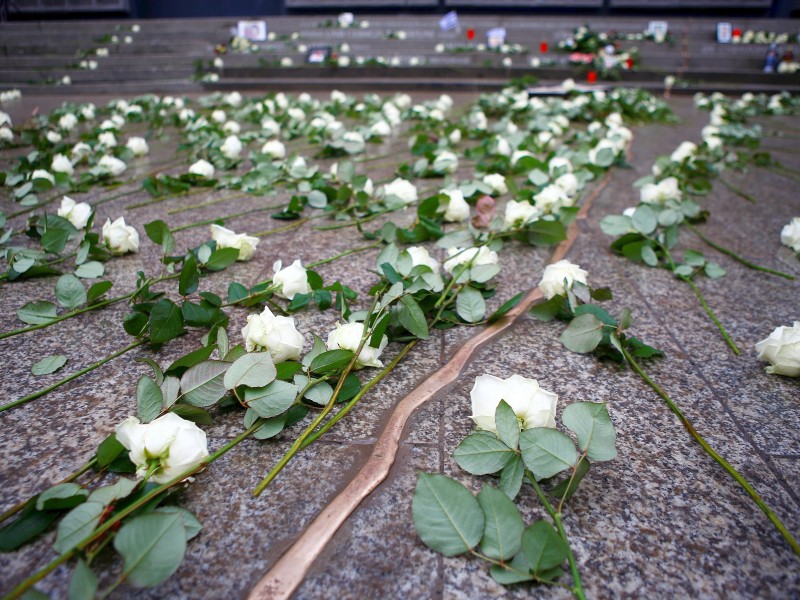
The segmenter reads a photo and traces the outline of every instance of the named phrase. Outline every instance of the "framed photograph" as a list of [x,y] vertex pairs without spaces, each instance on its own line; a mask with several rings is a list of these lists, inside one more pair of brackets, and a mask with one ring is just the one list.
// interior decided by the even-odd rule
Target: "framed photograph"
[[652,34],[656,40],[663,40],[666,36],[668,32],[668,22],[664,21],[650,21],[647,29],[648,33]]
[[487,33],[487,44],[488,48],[493,49],[497,48],[501,46],[505,43],[506,35],[506,28],[492,28]]
[[717,42],[725,44],[731,43],[732,37],[732,27],[731,23],[727,22],[721,22],[717,24],[716,36],[717,34]]
[[308,49],[306,56],[306,64],[322,64],[329,60],[332,52],[332,46],[316,46]]
[[248,40],[261,42],[267,40],[267,27],[265,21],[239,21],[237,25],[237,35]]

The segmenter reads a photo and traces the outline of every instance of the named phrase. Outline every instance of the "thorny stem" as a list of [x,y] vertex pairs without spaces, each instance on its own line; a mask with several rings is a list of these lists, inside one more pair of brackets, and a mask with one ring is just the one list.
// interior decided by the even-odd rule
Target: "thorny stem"
[[743,488],[773,524],[796,554],[800,557],[800,545],[784,525],[755,490],[741,474],[709,445],[675,403],[658,384],[653,381],[644,371],[629,352],[623,346],[622,353],[625,359],[637,375],[662,398],[669,408],[679,419],[685,428],[708,454]]
[[719,181],[730,190],[745,200],[752,203],[756,203],[757,201],[753,196],[745,192],[722,177],[720,175]]

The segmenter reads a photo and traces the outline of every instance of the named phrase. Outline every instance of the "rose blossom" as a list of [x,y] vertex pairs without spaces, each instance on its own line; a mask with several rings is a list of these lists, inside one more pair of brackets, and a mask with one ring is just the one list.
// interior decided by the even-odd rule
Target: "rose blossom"
[[152,482],[162,484],[197,466],[209,455],[206,434],[192,422],[184,419],[172,412],[169,412],[147,424],[142,424],[137,417],[130,416],[116,427],[116,438],[129,452],[129,458],[136,466],[136,478],[143,478],[154,463],[159,465],[150,478]]
[[188,173],[196,175],[201,176],[208,179],[213,178],[215,171],[214,166],[207,161],[202,159],[192,164],[189,168]]
[[57,212],[58,216],[66,219],[77,229],[81,229],[85,228],[92,212],[91,206],[86,202],[77,203],[72,199],[65,195],[62,199],[61,205]]
[[259,242],[259,238],[242,233],[238,234],[231,230],[216,224],[211,224],[210,229],[212,238],[216,243],[218,248],[236,248],[239,252],[237,261],[249,261],[253,256]]
[[261,152],[269,156],[274,160],[280,160],[285,158],[286,154],[285,145],[278,140],[270,140],[263,145]]
[[[336,323],[336,329],[330,332],[328,336],[326,345],[328,350],[341,349],[350,350],[355,352],[358,348],[364,335],[364,323],[349,323],[342,325]],[[377,349],[369,345],[370,339],[366,340],[355,362],[355,368],[370,367],[382,368],[383,365],[379,358],[382,352],[388,343],[388,338],[385,334],[381,340]]]
[[522,201],[518,202],[514,200],[509,200],[505,208],[504,223],[507,228],[513,228],[522,226],[537,219],[542,213],[540,209],[526,201]]
[[495,173],[485,175],[482,179],[483,182],[491,188],[492,195],[501,195],[506,194],[508,190],[505,178],[502,174]]
[[125,162],[115,157],[107,155],[104,155],[98,162],[98,166],[115,177],[121,175],[126,170],[127,166]]
[[443,219],[447,222],[462,222],[470,217],[470,207],[464,198],[463,194],[459,189],[453,190],[441,190],[441,194],[448,196],[448,199]]
[[490,250],[487,245],[478,247],[472,247],[464,249],[460,248],[447,248],[448,258],[444,263],[443,267],[448,273],[452,273],[457,266],[469,263],[473,266],[496,264],[498,263],[498,254],[494,251]]
[[470,393],[472,413],[471,417],[479,429],[497,433],[495,417],[497,407],[503,399],[510,406],[517,417],[520,428],[524,430],[539,427],[555,428],[555,415],[558,396],[540,387],[537,380],[524,377],[516,374],[504,380],[492,375],[485,374],[477,377]]
[[782,244],[786,245],[796,252],[800,252],[800,217],[794,217],[791,222],[785,225],[782,229],[780,237]]
[[777,328],[765,339],[755,345],[760,360],[768,361],[772,364],[766,368],[766,373],[784,375],[790,377],[800,377],[800,321],[795,321],[792,327],[782,326]]
[[405,204],[410,204],[416,202],[418,198],[416,187],[410,182],[401,178],[397,178],[390,183],[383,186],[383,197],[393,196],[397,197]]
[[413,246],[406,249],[412,260],[412,265],[417,266],[422,265],[427,266],[431,269],[433,273],[439,273],[440,269],[440,263],[435,258],[431,257],[427,249],[420,246]]
[[136,156],[142,156],[147,155],[149,151],[149,147],[145,139],[142,137],[135,136],[128,139],[126,146]]
[[307,270],[303,267],[301,261],[298,259],[286,268],[282,268],[282,262],[279,260],[275,262],[273,266],[274,274],[272,279],[273,283],[278,287],[276,294],[281,297],[292,300],[296,294],[309,294],[312,290],[308,282]]
[[238,159],[243,147],[242,143],[237,136],[231,135],[226,138],[220,149],[221,152],[227,159],[232,160]]
[[547,301],[557,295],[564,295],[567,289],[571,289],[573,285],[576,281],[586,285],[588,272],[565,259],[563,259],[546,267],[538,287],[543,293]]
[[280,363],[288,360],[299,359],[304,343],[304,337],[296,330],[294,317],[276,316],[266,306],[261,314],[250,314],[247,319],[247,324],[242,331],[247,351],[268,351],[274,363]]
[[73,165],[69,158],[62,154],[56,154],[53,158],[51,165],[51,170],[57,173],[65,173],[68,175],[72,175],[74,171]]
[[456,155],[449,151],[441,151],[436,157],[432,165],[433,170],[438,173],[454,173],[458,167],[458,159]]
[[102,239],[105,244],[113,254],[124,254],[128,252],[138,252],[139,244],[139,239],[138,232],[132,227],[125,224],[124,217],[120,217],[112,223],[109,218],[102,227]]

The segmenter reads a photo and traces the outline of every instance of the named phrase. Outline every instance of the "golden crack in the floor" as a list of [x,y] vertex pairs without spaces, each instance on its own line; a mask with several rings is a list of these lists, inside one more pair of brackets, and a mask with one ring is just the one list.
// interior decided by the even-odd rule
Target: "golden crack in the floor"
[[[387,478],[395,460],[404,428],[414,411],[456,380],[475,352],[508,329],[536,302],[542,298],[542,293],[537,287],[528,292],[517,306],[504,317],[464,343],[450,361],[400,401],[388,421],[367,461],[351,481],[324,509],[251,591],[247,600],[276,600],[289,598],[302,581],[309,569],[336,532],[363,500]],[[608,172],[585,201],[575,220],[567,229],[567,238],[558,245],[550,258],[550,263],[563,259],[571,248],[579,232],[578,222],[585,219],[592,204],[608,183],[612,172]]]

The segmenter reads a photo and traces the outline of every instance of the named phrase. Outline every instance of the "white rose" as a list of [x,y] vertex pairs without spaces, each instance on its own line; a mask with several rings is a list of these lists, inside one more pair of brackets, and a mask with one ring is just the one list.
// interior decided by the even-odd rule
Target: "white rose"
[[46,170],[38,169],[33,171],[30,178],[31,180],[40,179],[45,179],[49,181],[53,185],[55,185],[55,178],[51,173]]
[[275,160],[279,160],[284,159],[286,155],[286,151],[285,147],[283,143],[277,140],[270,140],[263,145],[261,151]]
[[448,273],[452,273],[457,266],[470,263],[473,266],[497,264],[499,258],[497,253],[489,249],[488,246],[472,247],[464,249],[455,247],[447,249],[448,257],[443,266]]
[[543,213],[540,209],[526,201],[522,201],[518,202],[513,200],[509,200],[505,208],[504,223],[507,228],[514,228],[522,226],[537,219]]
[[67,131],[71,131],[75,127],[77,123],[77,117],[72,113],[67,113],[60,117],[59,122],[59,127],[63,130]]
[[363,137],[360,133],[353,131],[348,131],[341,137],[345,145],[345,149],[348,154],[357,154],[363,152],[365,147],[365,141]]
[[571,206],[573,202],[566,194],[564,190],[559,185],[551,184],[542,189],[538,194],[534,195],[534,200],[538,208],[545,213],[552,213],[556,212],[561,208],[565,206]]
[[56,154],[53,158],[51,165],[51,170],[58,173],[65,173],[69,175],[73,175],[74,169],[72,163],[69,158],[62,154]]
[[9,127],[13,125],[12,122],[11,118],[9,114],[2,111],[0,111],[0,125],[8,125]]
[[77,203],[72,199],[65,195],[62,199],[61,205],[57,212],[58,216],[66,219],[77,229],[81,229],[85,228],[92,212],[91,206],[86,202]]
[[485,114],[481,111],[475,111],[469,114],[468,121],[469,127],[474,130],[485,130],[488,125],[488,120]]
[[273,137],[277,136],[280,132],[280,126],[273,118],[267,117],[261,122],[262,132],[265,136],[269,137]]
[[766,373],[784,375],[790,377],[800,377],[800,321],[795,321],[792,327],[784,326],[776,328],[766,339],[755,344],[759,359],[772,363],[766,369]]
[[243,147],[241,140],[236,136],[233,135],[226,138],[220,149],[221,153],[229,160],[233,160],[238,159]]
[[266,306],[262,313],[257,315],[248,315],[247,324],[242,331],[247,351],[268,351],[274,363],[281,363],[286,361],[299,359],[304,343],[304,338],[296,329],[294,317],[276,316]]
[[50,143],[55,144],[61,141],[62,137],[58,132],[54,131],[48,131],[46,134],[46,138]]
[[111,148],[116,147],[117,143],[116,137],[113,132],[107,131],[99,134],[98,137],[98,142],[107,148]]
[[640,202],[648,204],[664,205],[670,200],[680,200],[681,194],[678,180],[674,177],[668,177],[656,184],[650,183],[643,185],[640,191]]
[[572,197],[576,194],[579,186],[579,182],[576,176],[572,173],[565,173],[558,177],[554,182],[555,185],[562,189],[567,196]]
[[139,239],[138,232],[132,227],[125,224],[124,217],[120,217],[112,223],[109,218],[102,227],[102,239],[105,244],[113,254],[124,254],[128,252],[138,252],[139,244]]
[[259,242],[259,238],[242,233],[238,234],[231,230],[216,224],[211,224],[210,229],[212,238],[216,243],[218,248],[236,248],[239,252],[237,261],[248,261],[253,257]]
[[225,103],[233,107],[237,107],[241,105],[243,100],[242,95],[238,91],[234,91],[224,95],[223,99]]
[[501,174],[498,173],[486,174],[482,179],[482,182],[489,186],[492,191],[492,195],[502,195],[508,192],[508,189],[505,177]]
[[205,160],[201,159],[196,162],[190,166],[188,172],[192,174],[204,177],[208,179],[213,178],[215,171],[214,166]]
[[13,133],[12,129],[7,126],[2,126],[0,129],[0,140],[4,141],[9,142],[13,141]]
[[149,151],[149,147],[145,139],[141,137],[134,136],[134,137],[129,138],[126,144],[127,148],[132,151],[135,156],[142,156],[147,155]]
[[550,160],[548,166],[550,177],[557,177],[562,174],[571,172],[573,168],[571,162],[567,159],[563,157],[555,157]]
[[305,121],[306,117],[305,112],[301,109],[297,107],[292,107],[287,111],[287,115],[293,120],[299,122]]
[[451,145],[456,145],[460,143],[462,139],[462,134],[460,129],[456,128],[449,134],[448,138]]
[[227,120],[227,116],[224,110],[218,109],[211,112],[211,120],[217,123],[223,123]]
[[697,146],[693,143],[688,141],[683,141],[679,146],[672,154],[670,158],[672,162],[682,162],[687,159],[693,156],[697,150]]
[[405,204],[410,204],[418,201],[417,190],[413,183],[410,182],[401,178],[397,178],[390,183],[383,186],[383,196],[386,197],[393,196],[400,199]]
[[126,170],[127,166],[125,162],[115,157],[107,155],[104,155],[98,162],[98,166],[115,177],[121,175]]
[[619,150],[618,146],[612,141],[607,139],[601,139],[596,146],[589,151],[589,159],[592,164],[598,164],[598,158],[601,152],[608,149],[612,150],[615,156],[618,154]]
[[800,217],[794,217],[791,222],[785,225],[782,229],[780,237],[782,244],[786,245],[796,252],[800,252]]
[[568,78],[563,81],[561,85],[562,85],[563,90],[568,93],[569,92],[573,91],[575,88],[575,82],[572,78]]
[[241,127],[239,123],[232,120],[230,120],[225,122],[223,126],[223,131],[230,135],[238,135],[241,131]]
[[130,416],[116,427],[116,438],[129,452],[129,458],[136,466],[136,477],[143,478],[153,463],[159,465],[150,478],[152,482],[162,484],[197,466],[209,455],[206,434],[192,422],[184,419],[171,412],[164,415],[147,424],[142,424],[137,417]]
[[461,222],[470,218],[470,206],[466,201],[461,190],[441,190],[440,193],[448,196],[448,200],[444,214],[444,220],[447,222]]
[[71,155],[76,161],[80,161],[92,153],[92,148],[87,144],[83,142],[77,142],[71,150]]
[[379,120],[372,124],[370,128],[370,133],[375,136],[381,137],[385,137],[391,135],[391,126],[384,120]]
[[436,157],[432,165],[433,170],[438,173],[454,173],[458,167],[458,159],[456,155],[449,151],[441,151]]
[[276,294],[281,297],[292,300],[296,294],[309,294],[312,290],[308,282],[308,275],[299,258],[289,266],[283,269],[281,260],[275,262],[273,266],[274,274],[272,279],[274,284],[278,287]]
[[498,155],[505,156],[511,156],[513,151],[512,147],[506,138],[498,136],[496,140],[494,153]]
[[[358,348],[364,335],[364,331],[365,327],[363,323],[349,323],[342,325],[336,323],[336,329],[329,333],[326,345],[329,350],[340,349],[348,350],[355,352]],[[388,343],[388,338],[385,334],[381,339],[378,349],[370,346],[370,339],[366,340],[363,347],[359,353],[354,366],[357,369],[364,367],[372,367],[381,368],[383,365],[379,358],[382,352]]]
[[430,255],[426,248],[419,246],[413,246],[406,249],[412,260],[412,265],[417,266],[422,265],[427,266],[431,269],[433,273],[439,273],[440,269],[440,265],[439,261],[432,257]]
[[516,374],[504,380],[492,375],[485,374],[476,378],[475,383],[470,393],[472,412],[471,417],[479,429],[497,433],[495,417],[497,407],[503,399],[511,408],[517,417],[521,430],[539,427],[555,428],[555,415],[558,396],[541,388],[536,380],[526,378]]
[[588,272],[565,259],[563,259],[546,267],[538,287],[543,293],[547,301],[557,295],[564,295],[567,289],[571,289],[574,282],[579,282],[586,285]]
[[521,150],[515,150],[511,156],[510,161],[511,165],[514,166],[520,160],[525,157],[534,157],[530,152]]

